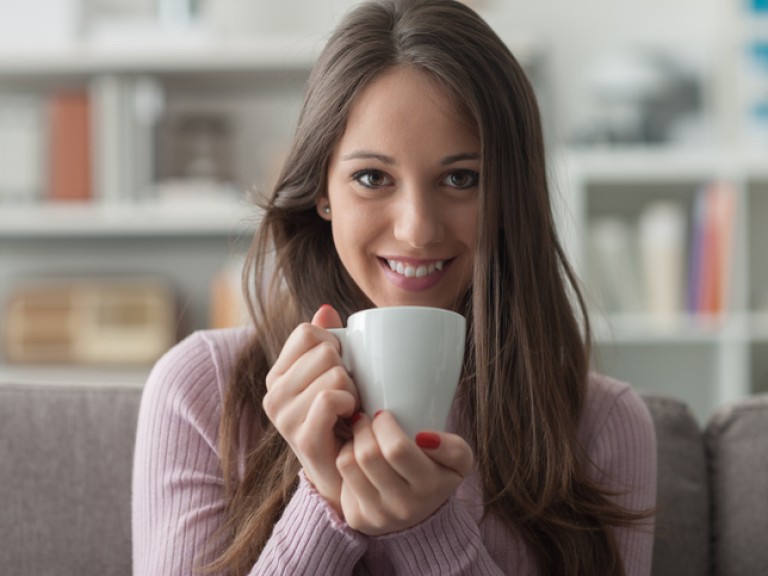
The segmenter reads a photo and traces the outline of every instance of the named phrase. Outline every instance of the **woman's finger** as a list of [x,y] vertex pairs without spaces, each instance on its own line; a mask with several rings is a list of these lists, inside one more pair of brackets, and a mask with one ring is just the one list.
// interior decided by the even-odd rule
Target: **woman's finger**
[[288,337],[280,354],[275,362],[266,379],[267,389],[270,390],[275,382],[288,372],[307,352],[324,342],[339,354],[340,350],[340,344],[337,338],[325,329],[305,322],[299,325]]
[[[350,495],[359,506],[359,502],[380,503],[380,494],[369,480],[360,467],[355,455],[354,439],[344,444],[340,451],[335,463],[338,471]],[[366,507],[370,510],[375,507],[370,505]]]
[[354,445],[354,455],[358,466],[378,492],[384,497],[388,494],[407,488],[407,482],[392,467],[383,455],[377,439],[374,435],[370,420],[367,415],[361,413],[353,425]]
[[436,463],[455,472],[464,479],[470,475],[474,467],[474,457],[471,449],[464,439],[457,435],[430,430],[418,432],[414,441],[423,451],[426,455]]
[[[308,389],[317,382],[327,385],[333,385],[346,390],[356,395],[356,390],[343,365],[337,349],[328,342],[324,341],[319,343],[314,347],[310,349],[281,376],[279,385],[274,385],[270,391],[288,397],[298,396]],[[325,375],[331,372],[329,376]]]
[[294,436],[294,443],[296,448],[300,453],[313,457],[319,454],[325,455],[330,437],[335,434],[335,427],[339,419],[351,416],[356,411],[355,400],[347,391],[331,390],[324,390],[317,394],[308,408],[304,419]]
[[436,466],[435,462],[424,454],[423,450],[419,449],[403,430],[392,413],[388,411],[382,411],[376,414],[372,422],[372,430],[384,458],[391,468],[410,485],[415,485],[423,482],[425,475],[433,475]]
[[468,444],[458,435],[427,430],[417,435],[414,441],[410,440],[389,411],[383,411],[374,418],[373,430],[383,454],[392,467],[411,485],[424,484],[424,474],[435,474],[435,465],[448,469],[462,478],[466,478],[472,471],[474,464],[472,451]]
[[326,304],[319,308],[314,315],[311,323],[316,326],[326,329],[333,328],[341,328],[342,326],[341,318],[337,311],[331,306]]

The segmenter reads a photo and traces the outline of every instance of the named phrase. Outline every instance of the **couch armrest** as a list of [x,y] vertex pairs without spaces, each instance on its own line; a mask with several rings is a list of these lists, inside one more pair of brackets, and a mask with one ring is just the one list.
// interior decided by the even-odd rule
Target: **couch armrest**
[[713,575],[724,576],[751,574],[768,574],[768,394],[763,394],[733,405],[721,408],[711,419],[706,431],[706,439],[712,495],[713,559]]
[[681,401],[657,395],[643,394],[642,397],[649,409],[656,429],[658,458],[657,511],[653,556],[652,575],[657,576],[701,576],[709,573],[709,494],[703,437],[699,425],[687,405]]

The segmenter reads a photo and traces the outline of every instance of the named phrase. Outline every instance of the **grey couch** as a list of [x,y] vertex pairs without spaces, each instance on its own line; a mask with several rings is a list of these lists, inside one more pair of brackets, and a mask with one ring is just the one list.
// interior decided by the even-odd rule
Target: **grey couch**
[[[130,488],[134,433],[141,391],[135,388],[52,387],[0,384],[0,576],[95,576],[128,575],[131,571],[130,520]],[[653,572],[655,576],[756,576],[768,574],[768,394],[719,410],[703,432],[683,402],[655,396],[644,396],[656,424],[659,449],[659,496]]]

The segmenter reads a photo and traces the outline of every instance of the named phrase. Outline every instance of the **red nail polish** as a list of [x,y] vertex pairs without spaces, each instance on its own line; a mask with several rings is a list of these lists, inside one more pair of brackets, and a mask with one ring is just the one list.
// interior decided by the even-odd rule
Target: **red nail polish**
[[378,416],[383,412],[383,410],[379,410],[376,412],[375,413],[373,417],[374,419]]
[[434,433],[428,432],[421,432],[416,435],[415,439],[415,443],[420,447],[424,449],[437,449],[441,443],[441,439],[439,435]]
[[353,425],[357,422],[359,421],[362,416],[363,415],[359,412],[352,415],[349,420],[351,425]]

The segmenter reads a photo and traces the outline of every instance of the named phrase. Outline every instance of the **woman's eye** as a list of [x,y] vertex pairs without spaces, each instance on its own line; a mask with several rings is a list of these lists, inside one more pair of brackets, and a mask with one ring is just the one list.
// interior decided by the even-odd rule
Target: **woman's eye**
[[458,170],[447,174],[443,180],[444,184],[455,188],[464,189],[472,188],[478,185],[479,178],[479,174],[472,170]]
[[391,184],[391,180],[384,172],[377,170],[364,170],[354,174],[353,179],[362,185],[369,188],[377,188]]

